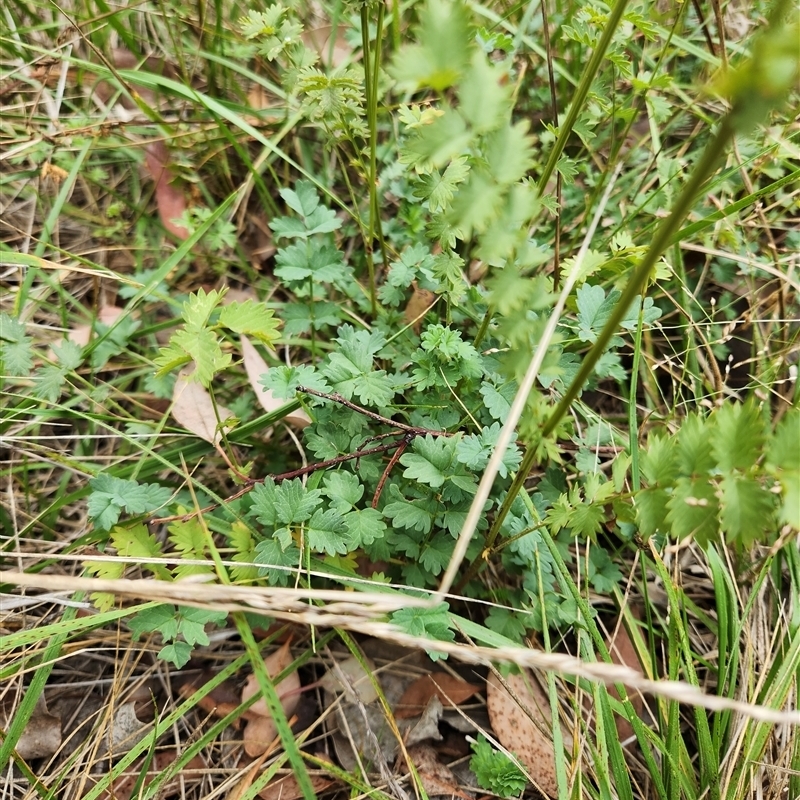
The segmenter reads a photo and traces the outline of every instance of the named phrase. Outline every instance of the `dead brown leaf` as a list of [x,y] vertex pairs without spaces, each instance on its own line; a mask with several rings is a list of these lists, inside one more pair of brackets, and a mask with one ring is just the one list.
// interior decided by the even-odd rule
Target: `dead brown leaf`
[[[100,794],[101,800],[131,800],[132,794],[145,763],[145,756],[136,762],[125,772],[112,782],[110,788]],[[190,771],[196,771],[205,770],[206,765],[200,756],[195,756],[183,767],[183,771],[163,785],[159,797],[164,796],[179,789],[181,777],[186,784],[190,784],[191,780]],[[175,762],[179,754],[175,748],[155,752],[146,775],[145,785],[163,772]],[[201,776],[196,776],[194,780],[199,780]]]
[[[377,699],[378,695],[372,680],[359,661],[353,655],[330,667],[319,681],[320,687],[333,694],[344,692],[346,700],[351,703],[360,702],[366,705]],[[371,660],[365,658],[364,662],[368,670],[374,671],[375,665]]]
[[[285,775],[271,782],[259,792],[258,796],[264,800],[298,800],[304,796],[294,775]],[[324,775],[309,775],[314,794],[318,795],[336,785],[339,781]]]
[[[221,433],[218,427],[217,414],[209,392],[197,381],[191,379],[190,374],[185,370],[181,370],[175,382],[173,393],[173,403],[171,407],[171,413],[178,423],[191,432],[208,442],[215,445],[221,441]],[[216,407],[221,423],[233,416],[232,412],[218,403]]]
[[423,787],[428,795],[443,795],[449,797],[458,797],[464,800],[473,800],[470,796],[460,790],[458,780],[451,770],[439,761],[437,752],[431,745],[419,744],[407,748],[408,758],[413,764],[418,774]]
[[[97,315],[97,321],[106,325],[111,326],[125,310],[116,306],[104,305],[99,308]],[[68,332],[67,336],[69,340],[77,344],[82,347],[88,344],[91,336],[92,326],[88,325],[78,325]]]
[[148,170],[155,183],[155,195],[159,216],[165,229],[181,240],[188,238],[189,232],[184,226],[175,222],[187,210],[187,203],[185,193],[170,182],[170,161],[169,152],[163,139],[148,144],[145,149],[145,162]]
[[433,696],[437,696],[443,707],[448,707],[461,704],[478,692],[480,687],[466,682],[462,679],[443,672],[434,672],[417,679],[406,689],[395,710],[395,717],[400,718],[407,718],[416,716],[422,713]]
[[505,680],[505,687],[493,670],[487,678],[487,704],[491,723],[495,734],[504,747],[516,755],[538,788],[550,797],[556,797],[558,793],[556,778],[555,751],[551,735],[545,734],[552,729],[549,700],[547,695],[529,674],[510,674]]
[[[259,403],[266,412],[272,412],[285,405],[287,401],[275,398],[271,391],[265,388],[259,381],[260,377],[270,368],[246,336],[241,336],[243,360],[249,382],[255,393]],[[300,428],[304,428],[312,422],[303,409],[298,409],[284,417],[286,422]]]
[[[48,758],[58,751],[62,741],[61,717],[50,713],[47,707],[44,696],[40,695],[37,701],[33,712],[16,744],[16,751],[23,759]],[[4,730],[8,728],[15,711],[15,705],[5,699],[0,707],[0,722]]]
[[406,323],[410,324],[415,333],[419,334],[422,324],[422,320],[424,316],[437,300],[436,294],[428,290],[419,288],[416,281],[412,283],[413,293],[407,304],[404,312],[404,316]]
[[137,704],[134,700],[119,705],[115,708],[106,738],[108,750],[115,756],[127,752],[146,736],[148,735],[150,727],[149,723],[141,721],[137,714]]
[[439,723],[442,717],[443,707],[437,695],[432,695],[424,711],[415,723],[406,722],[405,725],[401,722],[399,726],[401,730],[405,729],[403,734],[406,745],[411,746],[429,740],[441,741],[443,737],[439,729]]
[[[637,653],[630,636],[624,624],[620,620],[613,638],[608,646],[611,657],[613,663],[629,667],[638,671],[642,668]],[[625,742],[631,739],[634,735],[633,728],[630,722],[622,716],[616,716],[616,727],[620,741]],[[643,709],[643,699],[640,693],[631,687],[625,686],[625,690],[636,713],[641,717]],[[608,688],[610,694],[619,699],[619,694],[613,686]]]
[[[259,756],[265,752],[277,735],[277,729],[265,701],[262,697],[253,704],[244,716],[248,720],[243,735],[245,752],[251,757]],[[293,671],[275,687],[285,714],[289,716],[293,714],[299,701],[301,684],[297,671]],[[268,676],[273,677],[283,671],[292,661],[288,640],[281,648],[268,656],[264,661]],[[250,674],[242,691],[241,702],[245,702],[261,691],[255,674]]]
[[[219,718],[225,717],[240,705],[240,694],[233,679],[228,679],[205,695],[197,702],[197,706],[207,713]],[[180,686],[180,695],[185,698],[189,698],[203,686],[215,677],[211,671],[205,671],[194,679]],[[231,725],[238,730],[241,725],[240,719],[235,719]]]

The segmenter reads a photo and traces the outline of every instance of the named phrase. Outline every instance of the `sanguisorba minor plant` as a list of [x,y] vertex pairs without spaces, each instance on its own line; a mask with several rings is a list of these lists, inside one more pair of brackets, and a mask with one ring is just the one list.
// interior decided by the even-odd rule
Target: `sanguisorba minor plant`
[[[278,189],[284,210],[268,222],[275,253],[270,276],[258,276],[254,298],[227,303],[224,289],[196,289],[176,301],[168,341],[157,341],[162,283],[214,227],[230,218],[233,195],[196,223],[188,240],[154,273],[137,273],[127,310],[144,308],[145,328],[129,313],[107,326],[96,325],[90,345],[42,341],[28,322],[23,290],[0,317],[0,359],[14,412],[34,418],[55,407],[81,408],[93,376],[111,369],[110,359],[127,353],[142,370],[138,390],[170,399],[174,374],[186,367],[217,405],[233,400],[225,384],[241,378],[242,335],[256,341],[271,364],[258,385],[287,405],[257,419],[254,394],[238,404],[234,421],[216,420],[228,472],[192,473],[180,460],[215,458],[202,443],[189,450],[127,435],[138,461],[96,470],[87,491],[92,544],[122,558],[86,561],[88,575],[121,578],[131,562],[161,581],[196,575],[243,584],[300,585],[309,591],[334,585],[439,597],[440,603],[397,610],[390,618],[400,629],[435,642],[453,641],[473,615],[472,639],[517,645],[532,635],[549,648],[553,634],[586,660],[610,659],[594,599],[615,603],[625,587],[623,570],[635,552],[645,598],[653,574],[663,587],[670,614],[650,612],[648,630],[627,617],[645,671],[701,685],[683,592],[665,564],[672,545],[689,540],[704,548],[718,602],[717,635],[732,647],[742,634],[748,610],[733,595],[719,552],[741,555],[800,528],[800,410],[769,398],[770,387],[726,399],[702,307],[704,290],[685,261],[683,244],[711,247],[702,237],[751,202],[787,184],[783,160],[763,171],[771,183],[743,194],[731,186],[747,168],[722,161],[738,136],[751,162],[773,159],[771,145],[753,132],[793,90],[797,76],[798,19],[779,3],[739,64],[709,79],[706,96],[683,76],[700,59],[683,6],[671,18],[620,1],[554,9],[540,18],[533,5],[502,18],[491,7],[431,0],[414,8],[411,43],[403,44],[399,9],[387,26],[380,2],[347,9],[347,24],[360,33],[361,62],[324,69],[303,39],[299,11],[279,3],[250,12],[237,23],[242,47],[277,77],[298,130],[321,146],[319,157],[293,159],[269,143],[292,177]],[[693,745],[678,736],[681,710],[676,702],[655,703],[648,728],[620,686],[621,701],[601,686],[581,687],[594,697],[596,719],[585,727],[593,767],[570,781],[594,796],[644,796],[644,783],[659,797],[738,797],[752,776],[730,762],[735,750],[755,763],[770,746],[767,728],[735,729],[733,717],[692,711]],[[137,635],[158,630],[165,640],[161,656],[182,667],[219,614],[160,605],[130,623]],[[780,708],[793,689],[800,653],[795,626],[778,647],[773,684],[746,696]],[[293,464],[260,434],[301,403],[312,422],[301,435],[307,466]],[[204,112],[265,144],[259,131],[223,103],[180,90]],[[641,756],[641,777],[628,769],[611,711],[629,719]],[[708,690],[738,697],[741,665],[721,658]],[[784,331],[781,352],[769,351],[756,378],[790,368],[785,356],[797,331]],[[569,797],[567,754],[559,750],[560,795]],[[699,199],[705,194],[724,199],[712,214]],[[653,148],[632,146],[644,126]],[[774,552],[756,582],[781,565]],[[110,610],[114,597],[100,594],[95,602]]]

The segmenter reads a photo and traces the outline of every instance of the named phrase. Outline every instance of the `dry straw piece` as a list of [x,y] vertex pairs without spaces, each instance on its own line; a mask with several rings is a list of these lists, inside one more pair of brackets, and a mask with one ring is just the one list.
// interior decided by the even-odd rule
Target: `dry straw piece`
[[[572,656],[520,647],[486,647],[434,640],[409,634],[394,625],[375,619],[402,608],[430,606],[430,601],[406,596],[389,596],[379,593],[298,589],[272,587],[264,588],[140,580],[116,579],[112,580],[0,571],[0,582],[53,591],[107,592],[117,596],[229,611],[260,611],[283,621],[322,627],[338,627],[412,647],[444,652],[464,662],[488,665],[503,662],[571,675],[606,684],[618,683],[637,690],[713,711],[730,710],[759,721],[800,725],[800,711],[785,711],[708,694],[686,682],[649,679],[630,667],[608,663],[586,662]],[[324,606],[310,605],[311,600],[328,603]]]

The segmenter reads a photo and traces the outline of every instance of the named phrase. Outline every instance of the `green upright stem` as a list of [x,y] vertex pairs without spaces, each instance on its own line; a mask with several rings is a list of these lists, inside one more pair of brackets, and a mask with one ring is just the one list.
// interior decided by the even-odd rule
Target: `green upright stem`
[[580,113],[595,77],[599,70],[607,49],[611,42],[624,13],[628,0],[617,0],[607,20],[601,37],[584,71],[580,82],[571,101],[567,115],[563,125],[559,126],[559,132],[537,185],[537,192],[539,196],[543,195],[546,187],[561,156]]
[[[658,228],[651,246],[637,267],[608,320],[591,349],[584,359],[578,373],[541,431],[542,438],[550,435],[567,412],[590,376],[612,337],[617,333],[620,323],[624,318],[637,295],[641,293],[658,259],[668,246],[673,236],[691,209],[702,187],[713,172],[727,145],[736,131],[731,112],[723,119],[717,132],[707,146],[695,167],[669,215]],[[528,447],[504,501],[498,512],[487,536],[486,548],[492,547],[505,518],[536,460],[536,447]]]
[[365,97],[367,108],[367,119],[369,131],[369,222],[367,236],[367,258],[372,316],[377,315],[377,292],[374,262],[372,255],[373,241],[377,238],[385,260],[384,243],[381,229],[377,188],[377,114],[378,82],[381,54],[381,46],[385,8],[384,3],[378,3],[376,41],[374,50],[370,49],[368,5],[362,6],[361,13],[362,45],[365,76]]

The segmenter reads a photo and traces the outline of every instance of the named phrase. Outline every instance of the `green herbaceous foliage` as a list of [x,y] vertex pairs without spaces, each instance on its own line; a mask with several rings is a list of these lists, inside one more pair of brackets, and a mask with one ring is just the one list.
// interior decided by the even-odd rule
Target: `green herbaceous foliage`
[[508,756],[501,752],[494,749],[481,733],[471,745],[474,754],[470,760],[470,769],[475,773],[478,784],[481,788],[487,789],[503,798],[515,797],[520,795],[527,785],[527,778]]
[[[433,659],[447,657],[435,644],[469,639],[485,644],[569,641],[586,661],[607,657],[600,627],[604,606],[624,610],[631,558],[642,568],[644,596],[654,569],[667,593],[669,613],[647,602],[647,626],[625,620],[640,654],[652,655],[649,672],[701,683],[698,672],[714,659],[697,656],[687,633],[693,597],[671,581],[661,555],[676,543],[696,542],[708,556],[717,606],[702,619],[719,643],[720,668],[704,673],[709,691],[736,695],[739,664],[729,652],[746,627],[734,577],[722,570],[722,551],[749,567],[755,547],[774,545],[800,526],[800,414],[795,395],[778,396],[770,380],[784,381],[796,332],[788,322],[773,342],[753,340],[751,389],[736,396],[713,374],[740,312],[728,287],[708,310],[703,279],[680,245],[724,252],[706,270],[720,288],[758,278],[758,249],[734,214],[762,199],[790,208],[792,171],[750,132],[769,116],[797,81],[797,21],[781,19],[724,72],[685,28],[642,5],[581,3],[548,23],[556,43],[543,46],[537,8],[507,9],[502,19],[485,7],[431,0],[407,9],[367,3],[341,10],[361,56],[329,69],[304,42],[301,9],[291,2],[238,13],[227,58],[255,56],[268,66],[270,92],[285,102],[285,127],[271,139],[210,92],[200,109],[226,130],[267,215],[274,255],[255,270],[237,250],[238,193],[210,209],[190,209],[179,220],[195,240],[156,270],[139,263],[117,297],[125,312],[110,326],[93,319],[87,347],[67,338],[67,315],[46,341],[21,304],[0,311],[0,371],[13,403],[12,419],[69,420],[119,437],[118,464],[55,455],[87,480],[68,502],[84,502],[91,522],[84,541],[119,559],[86,558],[87,575],[121,579],[131,565],[160,582],[194,578],[247,585],[370,588],[426,598],[439,586],[535,351],[545,355],[481,513],[454,590],[467,599],[399,610],[385,618],[407,633],[427,639]],[[634,796],[611,709],[631,719],[653,791],[661,798],[721,797],[719,748],[732,736],[731,716],[693,714],[697,753],[682,740],[682,709],[670,700],[651,704],[658,723],[645,731],[632,705],[592,686],[597,724],[584,730],[596,775],[581,777],[588,797]],[[168,419],[141,419],[126,401],[168,400],[180,373],[233,412],[217,449],[176,434]],[[181,668],[224,614],[160,603],[129,621],[135,637],[161,636],[160,657]],[[526,782],[514,763],[480,737],[470,762],[479,785],[504,798],[520,795]],[[793,632],[768,683],[755,699],[780,704],[788,695],[800,648]],[[226,280],[243,276],[257,298],[228,302],[227,289],[177,289],[199,264]],[[309,467],[302,469],[279,421],[300,405],[312,422],[294,435]],[[255,344],[268,366],[255,382],[244,378],[242,335]],[[747,742],[742,771],[766,757],[760,728]],[[256,392],[267,388],[284,407],[258,418]],[[551,338],[543,340],[548,320],[564,284],[571,287]],[[765,564],[759,580],[778,580],[782,569],[800,574],[794,555],[783,564]],[[630,146],[637,121],[649,128],[653,152]],[[596,211],[601,225],[579,259],[581,240]],[[716,171],[736,134],[739,159]],[[93,601],[111,615],[115,597],[97,593]],[[793,299],[784,291],[781,320],[791,320]],[[740,163],[752,170],[754,186],[741,187]],[[243,138],[266,153],[256,167]],[[54,526],[59,505],[34,520]],[[702,96],[696,82],[705,69],[711,82]],[[790,231],[777,249],[799,244]],[[544,61],[553,65],[553,100]]]

